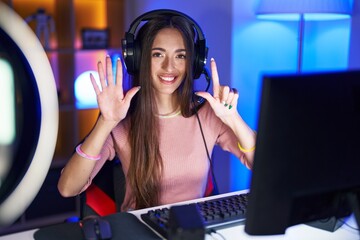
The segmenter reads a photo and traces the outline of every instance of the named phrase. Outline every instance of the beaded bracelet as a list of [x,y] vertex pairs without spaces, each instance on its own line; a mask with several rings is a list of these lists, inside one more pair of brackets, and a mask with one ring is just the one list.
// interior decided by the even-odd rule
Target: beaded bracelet
[[83,144],[79,144],[76,148],[76,150],[77,154],[84,158],[91,160],[97,161],[97,160],[101,159],[101,155],[100,154],[95,156],[92,156],[85,153],[81,150],[81,145]]
[[238,141],[238,146],[241,151],[245,153],[254,151],[255,150],[255,146],[253,146],[253,147],[248,149],[244,149],[240,144]]

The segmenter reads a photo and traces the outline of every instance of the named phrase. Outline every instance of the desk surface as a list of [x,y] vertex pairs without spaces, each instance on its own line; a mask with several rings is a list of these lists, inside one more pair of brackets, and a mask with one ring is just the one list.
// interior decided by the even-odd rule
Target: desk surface
[[[353,215],[347,219],[345,224],[340,228],[334,232],[330,232],[323,230],[317,229],[304,224],[300,224],[295,226],[289,227],[284,235],[266,236],[250,236],[244,232],[244,225],[239,225],[232,227],[219,230],[217,231],[224,237],[218,236],[214,233],[213,236],[206,235],[206,240],[221,239],[225,238],[227,240],[236,239],[240,239],[244,240],[248,239],[253,240],[253,239],[266,240],[302,240],[306,239],[329,240],[346,240],[359,239],[359,232],[352,228],[358,228],[355,219]],[[36,229],[27,231],[8,235],[0,237],[0,240],[27,240],[34,239],[33,234],[39,229]],[[147,211],[152,208],[129,212],[137,216],[141,221],[140,214],[141,214]],[[183,202],[176,204],[192,203],[201,200],[215,198],[213,197],[209,197],[207,198]],[[226,194],[222,194],[222,196],[226,196],[234,193],[228,193]],[[163,205],[167,207],[172,205]],[[243,191],[239,191],[238,193],[245,192]]]
[[[353,215],[347,219],[345,224],[334,232],[330,232],[312,227],[304,224],[300,224],[295,226],[289,227],[284,235],[260,236],[251,236],[245,233],[244,229],[245,225],[241,224],[236,226],[222,229],[218,231],[226,240],[237,239],[245,240],[249,239],[270,240],[302,240],[306,239],[329,240],[350,240],[355,239],[359,240],[359,232],[352,228],[358,228],[354,217]],[[196,202],[215,198],[219,196],[227,196],[232,195],[235,193],[242,193],[247,192],[247,190],[230,193],[222,194],[217,196],[188,201],[182,202],[175,204],[165,205],[162,207],[169,207],[172,205],[177,205]],[[145,212],[151,209],[155,209],[160,207],[151,208],[133,211],[131,213],[135,215],[146,225],[148,225],[141,220],[140,215]],[[216,234],[213,234],[213,237],[208,235],[206,236],[205,240],[218,239],[224,239],[220,236],[216,236]],[[345,225],[348,224],[349,226]]]

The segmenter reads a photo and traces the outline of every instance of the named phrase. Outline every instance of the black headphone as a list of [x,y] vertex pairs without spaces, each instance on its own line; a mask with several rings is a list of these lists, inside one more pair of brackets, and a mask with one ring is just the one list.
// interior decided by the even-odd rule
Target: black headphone
[[194,44],[195,56],[194,60],[193,77],[194,79],[198,79],[203,73],[208,74],[207,70],[205,67],[208,52],[208,48],[206,45],[206,40],[202,31],[199,25],[190,17],[183,13],[173,10],[163,9],[155,10],[142,14],[131,23],[129,31],[125,33],[125,37],[122,41],[123,56],[126,68],[128,73],[132,75],[136,74],[139,70],[139,65],[141,54],[141,50],[138,42],[135,37],[135,33],[137,28],[142,21],[147,21],[152,19],[160,15],[177,16],[181,16],[187,19],[191,23],[194,28],[196,32],[197,38]]

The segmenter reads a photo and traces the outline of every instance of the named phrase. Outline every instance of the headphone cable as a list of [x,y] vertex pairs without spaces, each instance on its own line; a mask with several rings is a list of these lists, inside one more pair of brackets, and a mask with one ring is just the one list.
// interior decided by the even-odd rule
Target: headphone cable
[[[199,126],[201,133],[204,144],[204,145],[209,162],[210,166],[211,173],[213,181],[214,186],[214,190],[217,194],[219,193],[218,188],[218,186],[214,172],[213,163],[211,158],[209,152],[206,142],[202,126],[198,113],[198,110],[196,106],[195,109],[194,107],[196,117],[199,124]],[[194,98],[192,98],[193,102],[194,104]]]

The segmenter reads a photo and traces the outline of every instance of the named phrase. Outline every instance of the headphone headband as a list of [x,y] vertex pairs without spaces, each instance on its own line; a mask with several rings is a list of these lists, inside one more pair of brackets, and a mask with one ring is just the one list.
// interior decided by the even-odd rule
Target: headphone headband
[[178,11],[167,9],[161,9],[159,10],[154,10],[143,14],[136,18],[131,24],[128,32],[125,33],[125,37],[122,41],[123,56],[126,68],[129,74],[134,75],[139,71],[140,60],[141,56],[141,49],[138,42],[135,37],[136,31],[141,22],[150,20],[158,16],[164,15],[171,16],[179,16],[183,17],[189,21],[196,32],[196,41],[194,45],[195,54],[194,58],[193,69],[193,78],[195,79],[199,78],[204,71],[205,66],[207,58],[208,49],[206,45],[206,40],[202,31],[199,25],[192,18],[185,14]]
[[196,31],[198,35],[198,39],[200,40],[204,40],[205,38],[203,32],[198,24],[189,16],[185,14],[175,10],[165,9],[159,9],[161,10],[156,10],[150,11],[141,15],[134,20],[131,24],[128,33],[135,34],[137,28],[142,21],[147,21],[152,19],[160,15],[176,16],[180,16],[184,17],[191,22]]

